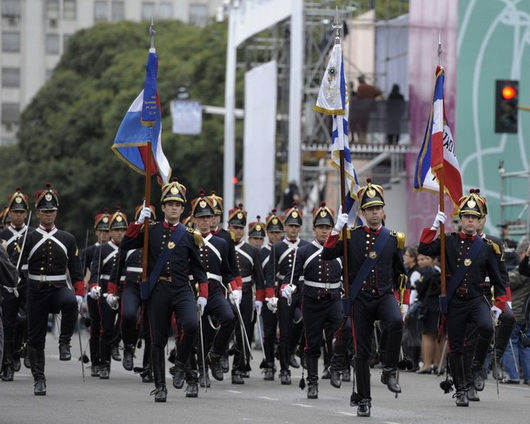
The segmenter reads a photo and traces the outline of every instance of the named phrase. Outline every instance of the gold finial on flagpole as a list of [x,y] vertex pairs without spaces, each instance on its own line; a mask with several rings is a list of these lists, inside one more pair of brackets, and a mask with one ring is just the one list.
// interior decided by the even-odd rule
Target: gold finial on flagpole
[[336,44],[340,43],[341,39],[340,38],[340,31],[343,27],[339,20],[339,13],[337,5],[336,8],[334,20],[332,25],[332,29],[336,30],[336,34],[335,41]]
[[151,19],[151,23],[149,29],[150,43],[150,47],[151,49],[155,49],[155,36],[156,32],[154,29],[154,19],[152,15]]
[[437,50],[438,58],[438,65],[441,66],[442,66],[442,51],[443,53],[441,38],[441,34],[439,31],[438,36],[438,52]]

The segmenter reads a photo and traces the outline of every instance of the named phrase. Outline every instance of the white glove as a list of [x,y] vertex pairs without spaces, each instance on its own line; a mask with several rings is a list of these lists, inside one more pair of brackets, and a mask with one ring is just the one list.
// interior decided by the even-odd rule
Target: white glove
[[294,287],[294,290],[292,285],[288,284],[281,290],[281,296],[287,299],[288,302],[290,303],[292,296],[296,289],[296,287]]
[[18,299],[19,295],[18,291],[16,287],[11,287],[3,286],[5,290],[9,292],[9,293],[13,293]]
[[82,308],[83,300],[83,296],[77,295],[76,294],[76,299],[78,306],[78,312],[80,313]]
[[496,306],[495,305],[491,307],[491,311],[494,321],[495,325],[496,324],[499,318],[502,313],[502,310]]
[[197,305],[199,309],[201,317],[203,315],[205,308],[207,304],[207,299],[204,297],[198,297],[197,301]]
[[90,289],[89,294],[90,297],[95,300],[99,299],[101,296],[101,287],[99,286],[95,286]]
[[144,205],[139,215],[137,222],[139,224],[143,224],[146,218],[149,218],[150,220],[152,212],[150,208],[146,207]]
[[436,229],[436,230],[440,228],[440,224],[445,224],[447,220],[447,216],[444,212],[438,211],[438,212],[431,227],[431,228]]
[[401,308],[402,319],[405,320],[407,314],[409,309],[409,305],[405,304],[403,304],[402,303]]
[[339,208],[339,211],[338,211],[336,223],[334,227],[334,232],[336,233],[340,233],[343,229],[343,228],[348,222],[348,214],[346,213],[342,213],[342,208]]
[[263,307],[263,302],[258,300],[255,301],[255,306],[256,312],[258,316],[261,315],[262,305]]
[[108,305],[109,305],[111,309],[116,310],[118,309],[119,305],[119,296],[112,294],[105,293],[104,296]]
[[267,307],[272,313],[276,313],[277,309],[278,298],[276,297],[270,297],[272,298],[267,298],[265,299],[267,303]]
[[512,308],[512,301],[506,301],[506,305],[508,305],[511,310]]
[[240,288],[235,290],[232,290],[229,295],[229,298],[232,304],[235,305],[239,305],[241,301],[242,295]]

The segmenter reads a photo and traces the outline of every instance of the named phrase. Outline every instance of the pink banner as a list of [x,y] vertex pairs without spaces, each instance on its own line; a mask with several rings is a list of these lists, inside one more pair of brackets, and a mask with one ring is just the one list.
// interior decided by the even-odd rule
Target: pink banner
[[[458,22],[458,0],[448,0],[442,2],[438,0],[411,0],[409,11],[409,61],[408,66],[409,74],[410,140],[411,146],[420,147],[422,143],[433,98],[435,79],[435,71],[438,64],[438,40],[441,36],[443,53],[441,59],[441,63],[445,69],[445,90],[444,95],[446,115],[458,147],[458,134],[454,135],[455,127],[456,78]],[[406,158],[407,186],[408,229],[407,240],[408,244],[412,245],[418,242],[422,229],[431,225],[438,208],[438,195],[426,192],[413,192],[413,178],[417,154],[408,154]],[[452,212],[451,202],[446,195],[445,211]]]

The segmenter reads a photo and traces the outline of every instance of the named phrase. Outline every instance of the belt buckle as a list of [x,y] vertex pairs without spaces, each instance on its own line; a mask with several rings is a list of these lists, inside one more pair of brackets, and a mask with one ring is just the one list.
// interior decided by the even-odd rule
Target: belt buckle
[[457,288],[457,294],[463,297],[464,296],[469,293],[469,291],[467,287],[461,287]]

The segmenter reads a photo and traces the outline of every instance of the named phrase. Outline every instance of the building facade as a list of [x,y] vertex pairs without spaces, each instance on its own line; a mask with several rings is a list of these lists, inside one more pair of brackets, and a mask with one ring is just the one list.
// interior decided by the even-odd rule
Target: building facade
[[218,13],[218,8],[222,6],[224,0],[0,0],[1,9],[0,42],[1,46],[0,59],[0,146],[14,143],[20,117],[20,113],[50,76],[66,47],[69,38],[78,30],[89,27],[100,22],[115,22],[125,20],[138,21],[154,19],[161,20],[173,19],[202,26],[207,24]]

